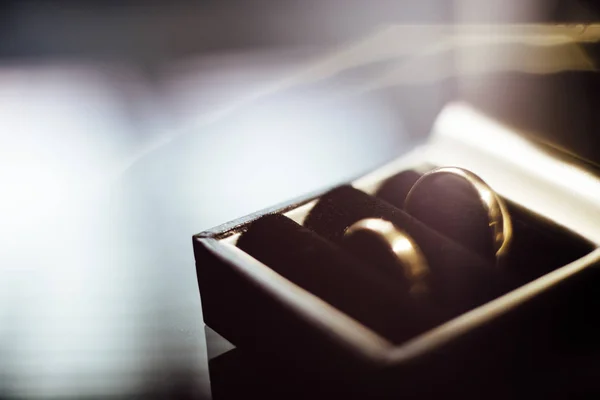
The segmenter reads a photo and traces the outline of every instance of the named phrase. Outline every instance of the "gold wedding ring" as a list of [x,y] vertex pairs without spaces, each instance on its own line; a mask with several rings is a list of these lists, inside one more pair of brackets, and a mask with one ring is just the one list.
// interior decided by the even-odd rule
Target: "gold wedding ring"
[[502,199],[479,177],[470,171],[456,167],[443,167],[432,170],[426,173],[417,180],[406,197],[404,204],[405,210],[409,203],[416,187],[433,177],[443,174],[449,174],[461,177],[467,181],[476,191],[481,202],[487,213],[489,226],[492,230],[493,238],[493,246],[497,259],[505,255],[508,250],[512,235],[512,225],[510,216]]
[[366,232],[372,234],[388,247],[400,267],[409,285],[409,292],[414,294],[421,293],[427,290],[426,280],[429,274],[429,268],[426,260],[420,248],[409,235],[390,222],[379,218],[368,218],[357,221],[346,229],[344,233],[344,238],[347,238],[359,232]]

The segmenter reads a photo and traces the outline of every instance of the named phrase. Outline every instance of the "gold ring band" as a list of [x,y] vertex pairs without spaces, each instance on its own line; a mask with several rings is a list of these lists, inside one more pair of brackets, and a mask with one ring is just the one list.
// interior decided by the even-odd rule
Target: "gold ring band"
[[358,232],[368,232],[373,234],[389,247],[390,251],[395,255],[395,259],[402,269],[403,274],[409,283],[409,291],[412,293],[422,292],[426,287],[425,281],[429,274],[429,268],[426,260],[420,248],[409,235],[390,222],[379,218],[366,218],[358,221],[348,227],[344,233],[344,238],[348,238]]
[[433,170],[426,173],[417,180],[407,195],[403,205],[405,209],[410,200],[411,196],[414,192],[415,187],[434,176],[442,174],[450,174],[464,178],[476,191],[482,204],[485,208],[487,212],[489,225],[492,230],[494,250],[497,258],[505,255],[508,250],[512,235],[512,225],[510,216],[502,199],[496,194],[494,190],[477,175],[467,170],[456,167],[442,167]]

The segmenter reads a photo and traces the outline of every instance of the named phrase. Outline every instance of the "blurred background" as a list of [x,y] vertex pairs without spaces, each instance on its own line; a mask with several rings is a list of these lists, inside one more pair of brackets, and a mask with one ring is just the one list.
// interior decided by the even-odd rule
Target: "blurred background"
[[436,0],[409,1],[319,0],[290,2],[258,1],[173,1],[7,2],[0,7],[0,398],[210,398],[205,335],[191,244],[191,235],[265,207],[347,180],[394,158],[426,140],[430,128],[443,105],[456,95],[455,61],[450,54],[438,55],[416,69],[423,74],[397,80],[396,71],[425,45],[445,37],[448,26],[466,24],[590,22],[597,17],[593,2]]

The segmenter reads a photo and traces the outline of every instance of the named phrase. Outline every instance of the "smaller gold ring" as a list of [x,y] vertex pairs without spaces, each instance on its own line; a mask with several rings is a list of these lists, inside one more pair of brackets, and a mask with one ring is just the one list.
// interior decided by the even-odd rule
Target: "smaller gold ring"
[[489,225],[492,230],[493,238],[493,243],[495,254],[498,259],[507,253],[512,236],[512,225],[510,216],[503,201],[490,186],[477,175],[465,169],[454,167],[442,167],[433,170],[426,173],[417,180],[407,195],[404,202],[405,211],[414,192],[415,188],[426,180],[434,176],[442,174],[449,174],[461,177],[467,181],[476,191],[482,204],[485,208],[487,212]]
[[348,227],[344,232],[344,238],[348,238],[358,232],[367,232],[373,235],[386,244],[395,257],[397,263],[402,269],[403,274],[409,283],[409,291],[412,293],[418,293],[426,290],[426,280],[429,275],[429,268],[426,260],[420,248],[408,234],[395,226],[393,223],[379,218],[366,218],[358,221]]

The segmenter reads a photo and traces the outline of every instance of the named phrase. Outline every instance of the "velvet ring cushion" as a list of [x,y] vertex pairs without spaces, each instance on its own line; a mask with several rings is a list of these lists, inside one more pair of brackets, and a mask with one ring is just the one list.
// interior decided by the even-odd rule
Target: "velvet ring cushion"
[[473,173],[465,169],[454,167],[441,167],[428,172],[418,179],[408,193],[404,201],[404,210],[429,226],[487,258],[499,260],[507,254],[512,236],[512,225],[510,216],[504,202],[483,180]]
[[[379,218],[389,221],[409,235],[420,248],[427,262],[430,272],[430,298],[449,313],[454,314],[466,311],[501,295],[516,286],[507,273],[495,267],[493,263],[468,250],[463,246],[424,224],[412,216],[382,200],[367,194],[350,186],[342,186],[331,191],[322,196],[305,220],[305,226],[336,243],[342,243],[344,233],[347,227],[364,218]],[[369,250],[376,262],[382,262],[378,255],[381,249],[373,243],[364,240],[362,252],[367,254]],[[392,280],[389,275],[385,278]],[[353,247],[362,245],[358,243]]]
[[239,239],[237,246],[272,269],[285,278],[320,298],[394,343],[400,343],[439,324],[440,318],[438,311],[426,300],[416,300],[407,293],[401,290],[377,271],[370,268],[335,245],[308,229],[281,215],[274,214],[264,216],[253,222],[249,228]]

